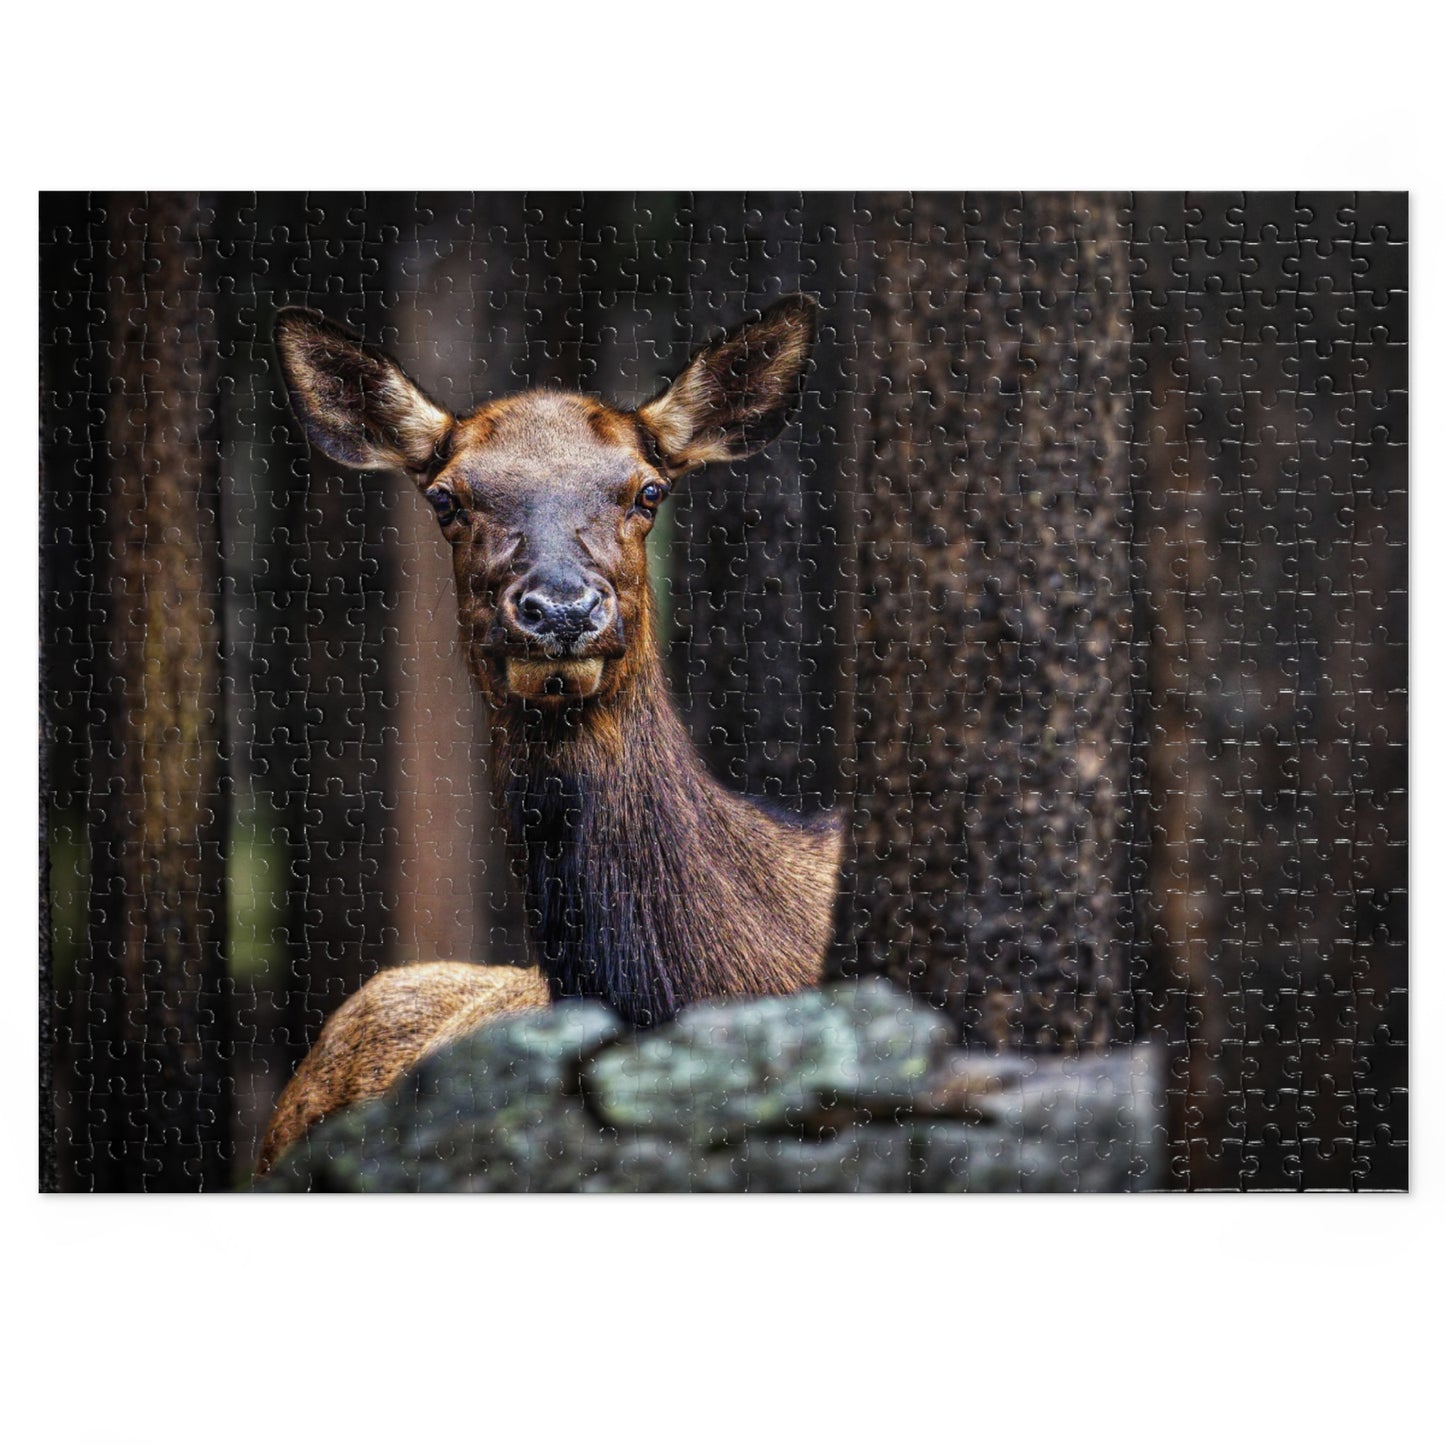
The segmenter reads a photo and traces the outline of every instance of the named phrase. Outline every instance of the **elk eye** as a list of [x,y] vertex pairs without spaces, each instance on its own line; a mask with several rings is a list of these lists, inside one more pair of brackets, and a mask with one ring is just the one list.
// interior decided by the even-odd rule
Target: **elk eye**
[[447,526],[461,515],[462,509],[453,492],[443,486],[437,486],[427,490],[425,494],[427,500],[432,506],[441,525]]
[[642,509],[650,512],[655,511],[667,495],[667,488],[657,483],[648,483],[641,488],[638,494],[637,502]]

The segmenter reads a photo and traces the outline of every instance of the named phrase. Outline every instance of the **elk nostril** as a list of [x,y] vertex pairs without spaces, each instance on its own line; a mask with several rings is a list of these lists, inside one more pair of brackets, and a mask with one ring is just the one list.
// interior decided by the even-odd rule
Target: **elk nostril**
[[549,587],[530,587],[516,599],[513,614],[516,624],[535,639],[571,645],[589,633],[600,630],[607,625],[611,606],[609,594],[594,586],[577,584],[577,591],[562,599]]

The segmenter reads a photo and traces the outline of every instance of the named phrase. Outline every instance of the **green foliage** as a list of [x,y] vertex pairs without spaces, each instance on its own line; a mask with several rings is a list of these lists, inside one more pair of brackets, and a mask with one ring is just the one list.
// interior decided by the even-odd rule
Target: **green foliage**
[[285,962],[285,942],[282,931],[288,885],[288,857],[283,820],[278,812],[258,799],[250,797],[236,800],[227,856],[228,961],[230,978],[238,983],[257,985],[278,979]]

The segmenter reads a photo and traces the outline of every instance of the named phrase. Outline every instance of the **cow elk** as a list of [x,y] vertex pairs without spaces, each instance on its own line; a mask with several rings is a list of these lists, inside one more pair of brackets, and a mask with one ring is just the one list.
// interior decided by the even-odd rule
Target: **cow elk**
[[312,445],[337,462],[364,469],[404,469],[432,509],[453,554],[462,655],[493,716],[491,784],[525,891],[533,968],[454,962],[421,963],[383,970],[336,1011],[280,1098],[261,1151],[261,1174],[325,1113],[381,1093],[421,1056],[504,1012],[577,996],[603,1000],[639,1028],[660,1023],[695,999],[790,992],[818,981],[830,933],[842,833],[834,815],[803,819],[732,794],[707,773],[668,694],[656,634],[645,541],[672,487],[690,470],[755,454],[779,436],[798,400],[815,332],[815,302],[795,295],[698,352],[670,387],[636,411],[619,410],[576,392],[533,390],[488,403],[460,418],[432,401],[391,359],[318,314],[288,307],[276,318],[275,341],[291,403]]

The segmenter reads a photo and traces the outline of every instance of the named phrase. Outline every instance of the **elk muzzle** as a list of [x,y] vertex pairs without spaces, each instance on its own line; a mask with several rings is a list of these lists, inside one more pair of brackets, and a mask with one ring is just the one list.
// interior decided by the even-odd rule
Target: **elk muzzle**
[[581,575],[561,576],[532,573],[512,584],[499,601],[499,619],[504,640],[503,660],[507,689],[515,695],[538,701],[591,697],[600,689],[607,659],[623,653],[622,627],[615,592],[603,579]]
[[582,659],[551,659],[508,657],[505,661],[506,688],[514,695],[534,701],[560,701],[572,698],[586,698],[595,695],[601,686],[605,663],[602,657]]

